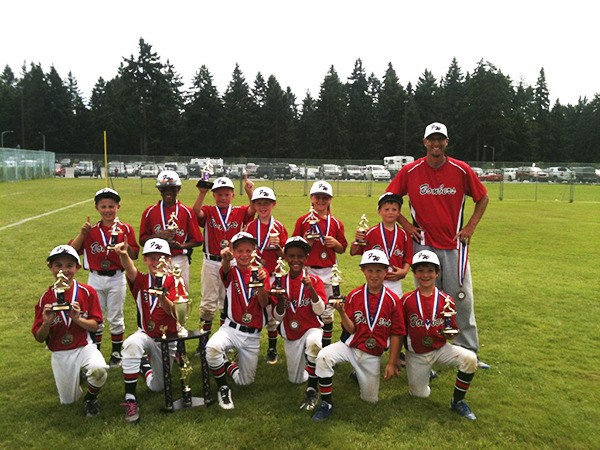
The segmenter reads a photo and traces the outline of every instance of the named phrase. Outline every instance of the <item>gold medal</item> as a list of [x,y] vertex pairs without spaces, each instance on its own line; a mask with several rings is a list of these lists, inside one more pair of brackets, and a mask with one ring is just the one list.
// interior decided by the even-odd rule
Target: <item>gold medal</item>
[[294,330],[297,330],[299,327],[300,326],[298,321],[294,320],[293,319],[290,323],[290,328]]
[[73,341],[73,335],[72,335],[68,333],[61,337],[61,343],[66,346],[70,345]]
[[323,260],[327,259],[327,252],[325,251],[323,251],[320,256]]
[[251,314],[247,312],[242,315],[242,321],[247,324],[248,323],[250,323],[252,319],[252,314]]
[[376,339],[372,337],[370,337],[366,340],[365,345],[367,349],[371,349],[375,348],[376,344]]
[[111,263],[110,262],[108,259],[106,259],[101,262],[101,268],[102,270],[106,270],[109,269]]
[[426,336],[422,339],[422,343],[424,347],[429,348],[433,346],[433,338],[430,336]]
[[229,241],[226,239],[222,239],[220,243],[220,247],[223,249],[229,246]]
[[463,291],[459,291],[457,294],[457,298],[460,300],[464,300],[466,297],[466,293]]
[[146,324],[146,326],[147,330],[151,332],[154,331],[154,330],[156,326],[155,322],[151,321],[148,321]]

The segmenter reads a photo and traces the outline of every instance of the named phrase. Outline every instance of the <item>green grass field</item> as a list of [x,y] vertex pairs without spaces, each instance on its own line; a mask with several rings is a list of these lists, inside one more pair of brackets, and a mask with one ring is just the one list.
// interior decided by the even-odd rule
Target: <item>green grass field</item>
[[[499,185],[489,185],[491,202],[473,240],[470,255],[473,272],[482,357],[493,369],[478,372],[466,399],[479,419],[470,423],[449,410],[448,405],[454,382],[455,370],[440,367],[440,377],[433,382],[430,399],[415,399],[408,396],[405,376],[381,384],[379,404],[371,405],[358,400],[358,387],[349,378],[350,366],[339,366],[334,381],[335,412],[328,422],[315,425],[308,414],[299,410],[305,388],[288,383],[282,346],[279,342],[280,363],[272,367],[265,364],[266,332],[255,384],[245,387],[233,387],[234,411],[222,411],[217,405],[169,414],[162,413],[163,395],[149,392],[141,382],[137,384],[142,416],[139,426],[125,425],[120,404],[124,394],[121,369],[112,369],[101,395],[102,416],[95,420],[82,417],[82,403],[60,406],[50,366],[50,353],[31,335],[34,303],[53,280],[44,262],[49,250],[75,236],[88,214],[94,220],[93,193],[104,185],[102,180],[78,179],[54,179],[2,184],[0,230],[2,242],[0,280],[4,299],[0,323],[1,415],[0,448],[228,448],[583,448],[597,448],[600,431],[600,304],[598,300],[600,239],[600,186],[577,186],[575,203],[569,203],[567,185],[539,185],[535,202],[531,184],[506,184],[503,201],[498,201]],[[340,183],[332,212],[344,222],[349,240],[362,213],[366,213],[372,225],[377,222],[376,200],[386,184],[373,185],[371,198],[364,183]],[[114,186],[123,197],[121,219],[132,224],[137,232],[142,209],[160,199],[152,180],[115,180]],[[280,199],[274,214],[291,230],[296,218],[310,208],[302,182],[277,182],[275,186]],[[363,282],[357,259],[344,254],[339,262],[347,280],[341,291],[346,292]],[[197,329],[201,259],[197,256],[192,263],[191,297],[194,303],[189,328]],[[135,331],[135,309],[130,293],[126,300],[126,334]],[[197,192],[192,181],[185,182],[179,199],[191,206]],[[197,396],[202,391],[199,376],[193,375],[192,388]],[[85,283],[88,275],[82,269],[76,278]],[[404,282],[405,291],[412,288],[412,279]],[[174,389],[177,394],[177,373],[174,369]],[[235,204],[246,203],[238,193]],[[200,362],[192,361],[198,375]],[[334,340],[340,335],[337,323]],[[108,357],[109,345],[102,348]]]

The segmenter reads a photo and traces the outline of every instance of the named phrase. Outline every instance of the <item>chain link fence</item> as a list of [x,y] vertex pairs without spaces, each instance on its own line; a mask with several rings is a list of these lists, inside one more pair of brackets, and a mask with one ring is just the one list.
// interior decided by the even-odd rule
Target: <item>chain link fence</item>
[[44,151],[28,150],[5,148],[0,148],[0,181],[13,181],[28,180],[42,178],[48,178],[54,176],[56,153]]

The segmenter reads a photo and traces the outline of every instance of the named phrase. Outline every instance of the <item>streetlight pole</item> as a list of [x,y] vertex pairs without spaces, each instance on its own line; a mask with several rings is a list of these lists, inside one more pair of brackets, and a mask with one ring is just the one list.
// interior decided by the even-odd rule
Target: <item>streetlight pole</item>
[[14,133],[14,131],[12,130],[6,130],[8,131],[3,131],[1,132],[0,143],[0,147],[4,148],[4,135],[7,134]]
[[403,155],[407,155],[407,116],[408,100],[404,100],[404,109],[405,107],[404,114],[404,150]]
[[[490,148],[492,149],[492,166],[494,166],[495,162],[495,147],[488,145],[483,145],[483,149]],[[485,151],[484,153],[484,160],[485,158]]]
[[45,134],[41,132],[37,132],[42,136],[43,149],[45,152],[46,148],[46,141]]

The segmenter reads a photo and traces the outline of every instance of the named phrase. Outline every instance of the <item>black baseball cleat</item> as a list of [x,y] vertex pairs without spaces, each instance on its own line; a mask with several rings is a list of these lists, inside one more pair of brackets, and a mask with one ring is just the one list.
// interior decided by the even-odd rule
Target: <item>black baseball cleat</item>
[[278,355],[276,349],[272,348],[269,348],[267,352],[266,360],[267,364],[275,365],[278,361]]
[[97,399],[89,399],[84,401],[84,413],[85,417],[89,417],[92,418],[98,416],[100,412],[99,403]]
[[109,364],[110,368],[113,368],[120,367],[122,362],[122,357],[120,353],[118,352],[112,352],[109,360]]
[[451,401],[450,405],[451,409],[455,411],[463,417],[469,420],[476,420],[476,417],[467,404],[464,399],[457,402]]
[[313,422],[314,421],[322,421],[327,419],[331,416],[333,408],[333,405],[329,403],[322,401],[318,409],[312,417]]
[[350,374],[349,377],[351,380],[358,383],[358,379],[356,371],[353,370]]
[[306,392],[306,396],[304,401],[300,407],[301,410],[310,411],[314,410],[315,406],[317,405],[318,399],[318,395],[315,389],[311,388],[309,388]]
[[437,372],[432,369],[431,368],[429,376],[429,380],[431,381],[435,380],[438,376]]
[[234,405],[232,400],[230,388],[226,385],[220,387],[217,395],[218,401],[219,406],[223,409],[234,409]]

